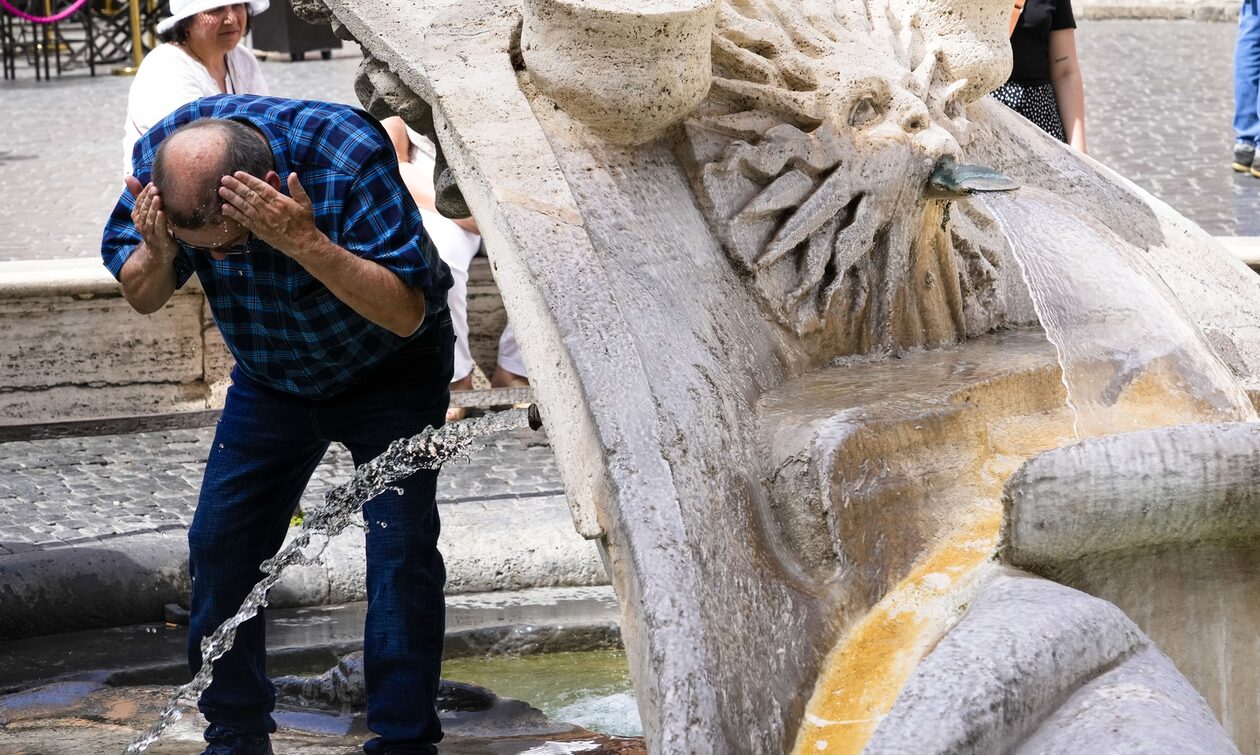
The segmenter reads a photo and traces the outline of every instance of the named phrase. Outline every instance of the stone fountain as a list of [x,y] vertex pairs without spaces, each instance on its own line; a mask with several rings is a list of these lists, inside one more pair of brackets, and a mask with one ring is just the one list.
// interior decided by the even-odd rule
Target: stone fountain
[[623,609],[623,630],[650,749],[658,753],[1248,751],[1260,749],[1256,645],[1260,430],[1242,416],[1162,411],[1171,403],[1168,379],[1125,379],[1109,401],[1131,420],[1123,433],[1077,439],[1056,352],[1047,341],[1008,240],[984,204],[927,193],[931,174],[946,160],[985,165],[1063,198],[1081,219],[1111,229],[1133,246],[1244,388],[1260,379],[1260,282],[1202,231],[1106,167],[1067,149],[986,96],[1008,73],[1007,0],[295,0],[296,10],[364,47],[357,91],[374,115],[396,114],[437,141],[439,209],[453,217],[476,213],[534,382],[580,532],[603,545]]

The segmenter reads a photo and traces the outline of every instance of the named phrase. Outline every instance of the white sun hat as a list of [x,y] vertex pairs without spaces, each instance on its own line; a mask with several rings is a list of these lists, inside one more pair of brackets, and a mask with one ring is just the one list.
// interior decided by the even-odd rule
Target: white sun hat
[[[170,0],[171,17],[165,19],[158,24],[156,29],[159,34],[164,34],[169,31],[180,21],[202,12],[213,10],[225,6],[237,4],[238,0]],[[261,13],[269,7],[269,0],[246,0],[244,3],[254,15]]]

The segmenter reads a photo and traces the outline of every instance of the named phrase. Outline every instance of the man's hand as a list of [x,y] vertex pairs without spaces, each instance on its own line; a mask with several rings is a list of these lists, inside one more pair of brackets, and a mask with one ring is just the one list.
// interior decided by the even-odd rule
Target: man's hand
[[174,259],[178,251],[178,244],[170,233],[165,214],[161,208],[161,200],[156,187],[152,183],[143,188],[138,179],[130,175],[125,177],[126,187],[136,200],[131,215],[134,224],[146,247],[161,259],[169,262]]
[[296,257],[319,246],[327,239],[316,226],[311,200],[301,185],[296,172],[289,174],[288,181],[291,196],[286,196],[278,190],[279,180],[274,171],[268,174],[268,182],[238,170],[233,176],[222,177],[219,195],[224,201],[223,214],[249,230],[254,236],[290,257]]

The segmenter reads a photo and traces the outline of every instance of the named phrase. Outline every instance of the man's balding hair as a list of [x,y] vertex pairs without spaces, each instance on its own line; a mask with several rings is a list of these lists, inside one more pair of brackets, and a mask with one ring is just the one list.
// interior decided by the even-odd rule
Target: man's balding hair
[[[262,179],[274,168],[274,159],[270,147],[258,131],[238,121],[212,118],[202,118],[181,126],[165,138],[158,147],[151,171],[151,180],[163,198],[162,208],[171,224],[185,230],[195,230],[220,219],[222,202],[218,193],[222,177],[241,171]],[[191,170],[177,170],[170,166],[172,149],[180,149],[189,139],[197,137],[199,131],[208,132],[200,135],[211,139],[218,135],[222,145],[206,164]]]

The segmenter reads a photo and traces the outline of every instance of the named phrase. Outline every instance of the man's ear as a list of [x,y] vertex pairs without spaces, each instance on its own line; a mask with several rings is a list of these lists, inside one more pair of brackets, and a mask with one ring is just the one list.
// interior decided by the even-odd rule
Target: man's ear
[[264,179],[266,183],[279,192],[283,193],[282,184],[278,175],[275,171],[269,171],[266,175]]

